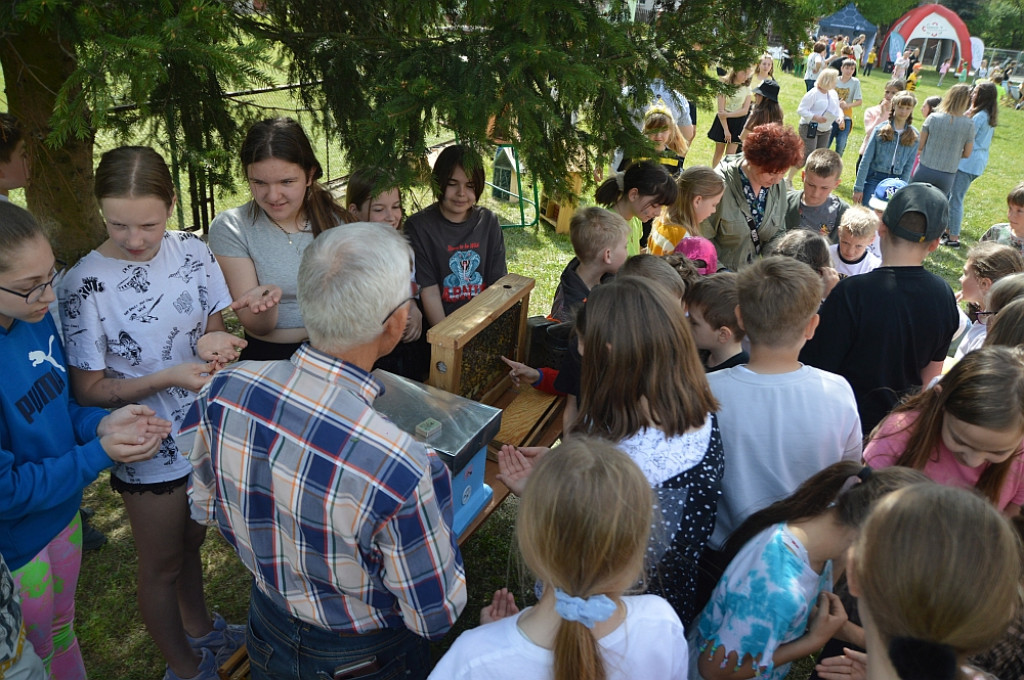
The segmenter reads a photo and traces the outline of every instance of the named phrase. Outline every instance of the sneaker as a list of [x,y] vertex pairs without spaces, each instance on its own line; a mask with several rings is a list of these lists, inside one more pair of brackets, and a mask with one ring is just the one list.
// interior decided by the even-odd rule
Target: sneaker
[[960,240],[951,240],[947,239],[943,245],[950,248],[956,249],[960,248]]
[[214,614],[213,621],[213,631],[199,638],[187,637],[192,649],[198,653],[208,651],[214,655],[217,667],[221,666],[233,655],[236,650],[245,644],[246,632],[246,626],[237,624],[229,625],[220,614]]
[[219,668],[214,654],[209,649],[203,649],[199,651],[201,657],[201,661],[198,668],[198,672],[190,678],[182,678],[173,672],[168,665],[162,680],[220,680],[218,672]]
[[939,241],[941,245],[947,245],[949,241],[949,232],[944,232],[940,237]]
[[81,512],[82,536],[82,549],[85,551],[97,550],[107,543],[108,539],[103,533],[90,523],[88,518],[92,516],[93,512],[86,513],[84,508]]

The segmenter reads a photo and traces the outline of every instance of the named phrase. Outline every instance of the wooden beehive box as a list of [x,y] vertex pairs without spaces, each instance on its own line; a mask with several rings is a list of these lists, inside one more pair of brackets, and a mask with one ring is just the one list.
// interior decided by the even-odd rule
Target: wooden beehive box
[[515,274],[508,274],[490,286],[475,298],[428,331],[427,338],[431,346],[431,363],[428,384],[479,402],[492,404],[511,387],[508,367],[500,360],[501,355],[521,362],[525,357],[527,324],[530,293],[535,285],[533,279]]

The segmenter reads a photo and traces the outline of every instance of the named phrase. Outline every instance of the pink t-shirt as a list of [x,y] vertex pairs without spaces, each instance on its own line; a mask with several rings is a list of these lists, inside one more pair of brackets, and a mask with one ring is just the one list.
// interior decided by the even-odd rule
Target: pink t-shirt
[[[879,469],[895,465],[905,448],[911,433],[909,428],[919,415],[915,412],[892,414],[881,423],[876,434],[864,449],[864,461],[873,468]],[[960,464],[940,438],[936,455],[931,456],[922,471],[927,477],[940,484],[953,487],[971,489],[975,486],[988,464],[973,468]],[[1010,504],[1024,506],[1024,457],[1018,449],[1000,494],[998,508],[1003,511]]]

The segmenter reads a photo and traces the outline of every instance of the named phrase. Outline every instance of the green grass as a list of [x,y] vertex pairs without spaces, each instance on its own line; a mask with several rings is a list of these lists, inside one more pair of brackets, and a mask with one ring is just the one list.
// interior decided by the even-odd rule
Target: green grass
[[[86,491],[86,504],[97,509],[95,523],[110,536],[110,543],[99,551],[85,554],[78,592],[78,632],[91,677],[133,680],[158,677],[164,663],[145,631],[135,605],[135,552],[121,500],[108,487],[105,476]],[[1001,108],[987,172],[972,185],[965,202],[964,249],[940,249],[927,260],[927,265],[955,286],[969,246],[993,223],[1006,221],[1005,195],[1020,178],[1018,143],[1024,136],[1024,113]],[[512,498],[463,546],[470,584],[470,602],[456,630],[435,648],[440,653],[461,630],[475,625],[480,608],[487,604],[494,589],[505,586],[515,589],[519,603],[529,602],[532,580],[521,570],[511,537],[516,504]],[[546,313],[562,268],[572,255],[568,239],[543,223],[533,227],[508,229],[505,233],[510,271],[535,278],[538,283],[531,298],[531,313]],[[249,575],[216,531],[210,531],[203,551],[209,604],[234,622],[244,621],[248,598]],[[711,108],[701,107],[697,134],[687,159],[687,165],[709,164],[714,146],[705,136],[712,119]],[[857,153],[863,137],[862,112],[860,108],[848,145],[843,181],[837,193],[850,201]],[[780,73],[781,101],[788,124],[797,125],[796,107],[805,90],[803,80]],[[865,106],[878,103],[888,76],[877,71],[871,77],[861,77]],[[344,174],[344,161],[322,136],[313,133],[318,150],[331,156],[332,175]],[[943,92],[934,85],[938,76],[928,71],[917,91],[918,99]],[[236,191],[217,197],[221,209],[242,203],[248,196]],[[502,214],[507,222],[514,216],[510,207],[487,196],[482,203]],[[407,209],[426,204],[424,192],[412,192],[407,198]],[[790,676],[805,678],[810,667],[806,663]],[[11,196],[24,205],[22,191]],[[275,104],[287,110],[288,102]]]

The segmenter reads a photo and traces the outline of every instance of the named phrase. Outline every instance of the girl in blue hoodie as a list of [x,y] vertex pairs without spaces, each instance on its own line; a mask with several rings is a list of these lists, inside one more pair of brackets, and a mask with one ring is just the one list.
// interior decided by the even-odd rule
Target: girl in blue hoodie
[[26,210],[0,200],[0,356],[4,356],[4,379],[0,385],[0,550],[11,569],[21,600],[24,629],[12,634],[27,636],[52,676],[66,680],[86,677],[73,625],[74,595],[81,562],[81,525],[78,510],[84,487],[115,462],[132,462],[151,458],[170,429],[170,422],[157,418],[149,407],[131,404],[109,413],[105,409],[80,407],[70,395],[67,370],[60,334],[48,310],[55,298],[53,284],[65,266],[55,258],[42,228]]

